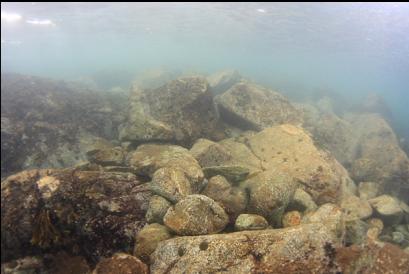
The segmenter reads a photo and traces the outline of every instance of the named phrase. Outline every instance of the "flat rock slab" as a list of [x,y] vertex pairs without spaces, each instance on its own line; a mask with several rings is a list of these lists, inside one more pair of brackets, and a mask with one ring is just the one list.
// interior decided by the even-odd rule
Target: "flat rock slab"
[[174,238],[161,243],[151,257],[152,261],[151,274],[166,273],[232,273],[236,274],[245,273],[332,273],[334,265],[329,264],[331,254],[329,252],[338,241],[335,235],[328,230],[323,224],[308,224],[284,229],[236,232],[236,233]]

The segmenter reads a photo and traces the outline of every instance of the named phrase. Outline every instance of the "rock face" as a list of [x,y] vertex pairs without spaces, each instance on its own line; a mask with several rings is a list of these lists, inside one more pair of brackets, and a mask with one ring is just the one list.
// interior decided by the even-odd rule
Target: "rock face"
[[227,122],[244,129],[260,130],[278,124],[291,123],[300,124],[301,122],[298,112],[285,97],[280,94],[266,88],[247,82],[240,82],[232,87],[227,91],[215,98],[217,104],[222,118]]
[[268,170],[275,170],[286,175],[299,183],[302,188],[313,197],[314,201],[318,204],[322,204],[328,202],[336,202],[339,198],[341,193],[340,188],[345,181],[351,181],[346,170],[329,154],[316,148],[311,138],[302,128],[287,124],[285,125],[275,126],[264,130],[249,138],[248,143],[251,150],[262,162],[263,167]]
[[129,153],[127,161],[128,165],[135,169],[135,173],[151,178],[157,169],[164,167],[171,168],[181,168],[185,173],[191,182],[200,182],[203,180],[204,176],[200,166],[196,160],[192,156],[186,148],[174,145],[146,144],[144,144],[146,145],[141,145],[133,152]]
[[203,195],[199,195],[190,195],[180,201],[174,206],[169,209],[164,218],[165,225],[178,235],[199,235],[216,233],[222,231],[226,226],[228,222],[228,216],[223,209],[213,200]]
[[135,142],[160,141],[169,141],[187,144],[191,144],[197,139],[201,137],[212,137],[208,134],[215,132],[217,127],[218,119],[217,113],[214,106],[212,95],[208,87],[207,81],[201,77],[187,77],[172,81],[154,90],[143,90],[135,86],[131,92],[129,112],[127,121],[120,131],[120,139]]
[[207,185],[200,194],[202,194],[213,199],[214,201],[218,202],[229,216],[231,224],[237,217],[241,213],[247,208],[248,198],[245,192],[242,188],[232,186],[224,177],[218,175],[213,177],[209,180]]
[[267,228],[268,227],[268,223],[265,219],[265,218],[259,215],[253,214],[243,214],[239,215],[235,222],[235,230],[237,231],[250,230],[262,230]]
[[179,237],[161,243],[152,255],[151,274],[162,273],[215,273],[220,272],[231,273],[331,273],[337,267],[330,263],[332,255],[328,250],[332,250],[333,246],[338,242],[338,238],[333,234],[322,224],[309,224],[290,228],[282,229],[237,232],[228,234],[191,237]]
[[2,152],[1,159],[1,172],[2,176],[28,168],[55,168],[72,166],[86,159],[86,143],[89,138],[101,137],[109,140],[118,137],[117,128],[124,118],[123,110],[126,103],[126,98],[114,93],[77,88],[67,82],[57,81],[36,77],[1,73],[1,148]]
[[243,182],[243,187],[245,187],[249,194],[249,202],[247,210],[249,213],[253,213],[261,215],[267,219],[273,226],[280,226],[282,215],[293,197],[296,187],[296,185],[293,179],[284,174],[269,171],[265,171]]
[[97,265],[92,274],[109,274],[113,273],[122,274],[149,274],[149,269],[147,265],[146,265],[137,258],[128,254],[122,253],[118,253],[111,257],[101,260]]
[[110,255],[118,250],[127,249],[133,242],[133,237],[145,224],[144,218],[150,194],[146,186],[135,175],[128,173],[116,173],[93,171],[78,171],[74,169],[56,170],[33,170],[21,172],[7,178],[1,185],[1,218],[2,256],[7,260],[34,253],[37,249],[64,247],[68,249],[77,245],[80,253],[93,260],[103,256]]

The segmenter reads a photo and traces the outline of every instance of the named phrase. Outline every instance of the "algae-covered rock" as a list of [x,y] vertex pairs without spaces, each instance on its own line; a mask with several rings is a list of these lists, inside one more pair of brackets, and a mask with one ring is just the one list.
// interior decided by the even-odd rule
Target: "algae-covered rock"
[[391,225],[399,223],[402,220],[403,216],[403,211],[400,205],[399,200],[391,196],[387,195],[381,195],[368,201],[382,220],[386,223]]
[[121,166],[123,163],[125,154],[122,148],[120,147],[114,147],[113,145],[109,144],[105,144],[101,141],[97,143],[101,145],[97,145],[92,149],[87,151],[87,157],[90,162],[98,164],[104,166]]
[[229,70],[225,70],[217,72],[207,77],[207,81],[209,82],[210,88],[213,94],[215,95],[220,94],[226,91],[232,87],[234,85],[242,80],[243,78],[237,70],[227,69]]
[[207,167],[203,168],[203,172],[205,176],[205,177],[210,178],[217,175],[220,175],[224,177],[228,180],[233,183],[236,183],[245,180],[248,175],[250,171],[248,168],[241,166],[215,166],[211,167]]
[[268,224],[267,220],[263,217],[259,215],[253,214],[240,214],[237,218],[235,222],[235,230],[237,231],[250,230],[262,230],[267,228]]
[[167,200],[161,196],[157,195],[154,195],[150,198],[148,208],[146,214],[146,221],[149,223],[156,223],[163,224],[163,218],[165,215],[168,209],[171,205],[171,203]]
[[127,122],[123,126],[120,131],[120,138],[123,140],[136,142],[157,141],[171,141],[186,144],[190,144],[200,137],[210,137],[217,130],[218,122],[218,117],[214,106],[212,93],[209,90],[207,81],[202,77],[184,77],[170,82],[158,88],[151,90],[144,90],[134,85],[131,92],[130,103]]
[[366,219],[370,217],[372,215],[373,211],[371,206],[368,201],[361,199],[356,196],[350,195],[351,196],[344,197],[341,202],[340,205],[345,214],[346,221],[347,220],[362,219]]
[[225,121],[241,128],[247,129],[260,130],[264,128],[279,124],[289,123],[300,124],[301,122],[300,116],[298,112],[285,97],[278,93],[271,90],[249,82],[240,82],[231,87],[230,89],[215,98],[217,104],[222,118]]
[[282,220],[282,224],[284,228],[287,227],[296,226],[301,224],[301,221],[302,217],[299,211],[287,211],[283,216]]
[[216,273],[220,272],[236,274],[247,273],[331,273],[336,270],[336,266],[328,263],[332,254],[327,250],[331,250],[339,243],[339,239],[323,224],[315,223],[283,229],[275,229],[237,232],[233,233],[187,237],[178,237],[160,243],[151,257],[152,261],[150,270],[152,274],[163,273]]
[[247,190],[249,194],[249,202],[247,210],[249,213],[253,213],[261,215],[267,219],[273,226],[280,226],[282,215],[292,199],[296,188],[296,184],[293,179],[285,174],[269,171],[265,171],[248,179],[242,184]]
[[149,257],[155,250],[157,246],[160,242],[171,238],[172,236],[170,232],[167,227],[156,223],[154,223],[144,227],[136,236],[135,246],[134,250],[133,255],[139,258],[148,264],[150,262]]
[[324,224],[334,233],[339,236],[343,235],[345,230],[344,215],[340,207],[334,204],[328,203],[321,206],[314,212],[310,212],[303,216],[302,222],[303,224],[308,223],[317,223]]
[[220,205],[210,198],[203,195],[196,195],[190,195],[184,198],[168,210],[164,218],[165,225],[178,235],[199,235],[216,233],[222,231],[226,226],[228,222],[228,216]]
[[6,260],[32,254],[40,249],[57,248],[74,248],[89,259],[94,260],[100,256],[110,255],[119,250],[125,250],[132,245],[134,235],[145,225],[145,215],[150,195],[148,188],[135,175],[128,173],[115,173],[95,171],[78,171],[74,169],[55,169],[51,170],[34,170],[21,172],[9,177],[1,183],[1,207],[2,211],[1,220],[2,253]]
[[179,146],[174,145],[152,144],[145,144],[140,146],[134,151],[129,154],[127,160],[128,165],[134,168],[136,173],[145,176],[152,178],[152,177],[156,170],[164,167],[173,168],[181,168],[192,182],[200,182],[203,180],[204,176],[200,166],[193,156],[189,152],[189,150]]
[[98,263],[96,267],[91,274],[109,274],[113,273],[122,274],[149,274],[149,267],[137,258],[128,254],[124,253],[117,253],[111,257],[103,259]]
[[317,205],[309,194],[302,189],[301,188],[297,188],[291,201],[288,207],[289,209],[296,210],[303,212],[307,212],[314,211],[316,210],[318,206]]
[[235,220],[237,216],[245,211],[248,202],[248,198],[245,192],[242,188],[232,186],[224,177],[219,175],[211,178],[206,186],[201,193],[202,194],[213,199],[214,201],[218,202],[229,216],[231,224]]
[[328,202],[337,202],[341,195],[341,187],[344,181],[350,181],[348,173],[330,154],[318,149],[314,144],[312,139],[302,128],[287,124],[283,125],[267,128],[260,132],[249,138],[248,144],[253,153],[261,160],[264,168],[268,170],[273,170],[285,174],[290,178],[299,182],[302,188],[313,197],[314,201],[318,204],[322,204]]
[[358,189],[360,198],[363,199],[367,200],[370,199],[377,197],[379,192],[379,184],[378,184],[374,182],[361,182]]

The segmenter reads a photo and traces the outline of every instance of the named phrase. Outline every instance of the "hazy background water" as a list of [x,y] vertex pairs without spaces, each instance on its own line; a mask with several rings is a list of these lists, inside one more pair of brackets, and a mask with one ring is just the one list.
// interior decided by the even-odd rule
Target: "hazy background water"
[[115,72],[126,81],[132,79],[138,71],[163,66],[172,69],[212,72],[226,68],[234,68],[259,82],[289,94],[297,93],[301,95],[321,91],[338,92],[346,98],[359,100],[371,92],[381,94],[386,100],[394,115],[398,132],[403,136],[409,136],[409,3],[2,3],[1,42],[1,70],[64,79],[75,79],[101,71]]

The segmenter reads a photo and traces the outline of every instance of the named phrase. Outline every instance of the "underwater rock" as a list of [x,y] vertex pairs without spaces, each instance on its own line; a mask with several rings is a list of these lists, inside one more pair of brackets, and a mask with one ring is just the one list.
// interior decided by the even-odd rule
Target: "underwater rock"
[[344,215],[340,207],[334,204],[328,203],[323,205],[322,205],[314,212],[310,212],[303,216],[302,224],[311,223],[316,223],[325,224],[330,231],[341,237],[345,230]]
[[345,220],[366,219],[370,217],[372,215],[373,211],[371,206],[368,202],[368,201],[361,199],[356,196],[351,195],[347,197],[344,197],[341,201],[340,205],[345,215]]
[[219,175],[224,177],[228,180],[233,183],[237,183],[246,179],[250,171],[248,168],[241,166],[216,166],[212,167],[207,167],[203,168],[203,172],[206,178],[210,178],[214,176]]
[[140,73],[139,72],[133,81],[133,84],[140,88],[155,89],[160,87],[171,81],[177,79],[180,75],[182,73],[176,70],[171,70],[164,68],[155,68],[153,69],[149,69],[145,70]]
[[150,256],[155,250],[158,244],[162,241],[172,238],[171,234],[167,227],[156,223],[154,223],[144,227],[136,236],[135,246],[134,250],[133,255],[139,258],[146,263],[150,263]]
[[283,216],[282,220],[282,224],[284,228],[294,226],[300,225],[302,217],[299,211],[287,211]]
[[267,228],[268,224],[267,220],[263,217],[259,215],[253,214],[240,214],[237,218],[235,222],[235,226],[234,226],[236,231],[253,230],[262,230]]
[[249,169],[249,174],[253,174],[261,171],[262,169],[260,160],[257,158],[245,144],[238,142],[231,138],[222,140],[218,143],[205,139],[198,139],[190,151],[197,160],[203,169],[221,166],[230,167],[239,167],[234,169],[239,169],[238,178],[233,178],[237,175],[231,176],[234,181],[240,180],[244,177],[245,169]]
[[25,257],[10,261],[6,263],[2,263],[1,266],[1,273],[4,274],[23,274],[42,273],[46,270],[44,265],[43,258],[38,256],[28,256],[26,257]]
[[399,203],[399,200],[391,196],[387,195],[382,195],[375,198],[368,200],[368,201],[382,220],[383,220],[385,224],[391,225],[399,223],[402,219],[403,217],[403,211]]
[[119,274],[149,274],[149,269],[147,265],[146,265],[137,258],[128,254],[124,253],[117,253],[109,258],[102,259],[97,265],[95,269],[93,270],[92,274],[110,274],[114,273]]
[[315,211],[318,207],[310,195],[302,189],[301,188],[297,188],[291,201],[288,207],[288,209],[301,211],[302,212],[306,212]]
[[96,147],[86,152],[88,160],[93,163],[104,166],[121,166],[124,160],[125,154],[121,147],[115,147],[111,144],[107,142],[103,142],[103,140],[99,140],[99,142],[94,146]]
[[93,262],[101,256],[109,256],[118,250],[128,249],[133,243],[135,234],[145,225],[145,216],[150,196],[148,188],[139,178],[132,174],[94,171],[78,171],[74,169],[52,169],[48,170],[33,170],[20,172],[4,180],[1,185],[1,221],[2,253],[5,260],[14,259],[22,256],[34,254],[42,250],[64,248],[68,250],[75,247],[79,252]]
[[200,188],[198,182],[191,182],[182,168],[176,167],[165,167],[157,170],[154,173],[150,184],[150,188],[152,192],[165,198],[171,202],[176,203],[180,200],[188,195],[194,194],[199,192]]
[[236,84],[222,94],[215,97],[216,102],[221,116],[224,121],[228,123],[244,129],[259,130],[275,125],[287,123],[301,124],[300,116],[298,112],[284,96],[271,90],[255,84],[247,82],[241,82]]
[[187,237],[178,237],[160,243],[152,255],[151,274],[166,273],[218,273],[218,272],[239,274],[243,273],[330,273],[336,268],[329,263],[332,255],[327,252],[339,243],[338,238],[322,224],[316,223],[281,229],[275,229],[237,232],[233,233]]
[[379,192],[379,184],[378,184],[374,182],[361,182],[358,189],[360,198],[366,200],[368,200],[377,197]]
[[310,136],[301,128],[288,124],[268,128],[249,138],[248,145],[253,153],[261,160],[264,168],[268,170],[273,170],[282,173],[298,182],[305,191],[312,196],[315,202],[320,205],[327,202],[331,202],[335,203],[341,196],[341,186],[346,181],[351,181],[347,171],[330,154],[316,148]]
[[207,196],[195,194],[196,195],[190,195],[184,198],[175,205],[169,208],[164,218],[164,224],[174,232],[179,235],[199,235],[216,233],[222,231],[228,223],[228,216],[220,205],[219,205],[213,200]]
[[202,77],[186,77],[174,80],[158,88],[151,90],[143,90],[134,85],[131,92],[130,103],[127,122],[120,128],[120,139],[124,141],[140,142],[157,141],[166,141],[175,142],[189,146],[197,139],[202,137],[206,137],[211,139],[218,130],[218,116],[213,101],[213,96],[208,87],[207,81]]
[[242,187],[246,188],[249,196],[249,202],[247,210],[248,213],[253,213],[258,214],[266,218],[270,224],[271,224],[275,227],[280,227],[281,223],[282,215],[292,199],[296,188],[296,184],[292,178],[286,174],[278,173],[274,171],[266,171],[253,176],[242,183]]
[[237,70],[229,69],[227,70],[223,70],[215,73],[207,77],[207,81],[209,82],[210,89],[214,95],[217,95],[222,93],[226,91],[232,87],[234,85],[242,80],[243,80],[243,78]]
[[123,121],[126,98],[113,93],[75,87],[68,82],[51,80],[39,77],[1,73],[1,126],[2,148],[1,169],[2,177],[26,168],[42,168],[46,167],[53,168],[72,166],[86,159],[84,147],[80,144],[84,135],[109,139],[117,139],[117,127]]
[[369,225],[365,222],[359,219],[354,219],[350,220],[345,221],[345,236],[344,241],[347,246],[350,245],[355,244],[359,245],[365,243],[367,239],[367,234],[369,227]]
[[234,223],[235,220],[239,214],[243,213],[246,208],[248,201],[247,195],[244,190],[238,187],[233,186],[222,176],[218,175],[213,177],[209,179],[207,186],[202,190],[201,194],[211,198],[220,204],[228,215],[230,219],[230,223]]
[[162,197],[158,195],[154,195],[150,198],[148,208],[146,214],[146,221],[149,223],[156,223],[163,224],[163,218],[171,205],[169,201]]
[[381,244],[374,242],[364,245],[354,245],[347,247],[335,248],[335,259],[334,263],[338,265],[340,273],[362,273],[366,274],[373,273],[383,273],[406,274],[409,268],[409,254],[406,253],[398,247],[392,244],[387,243]]
[[174,145],[152,144],[139,145],[136,150],[128,154],[127,162],[130,167],[134,168],[137,174],[151,178],[157,170],[164,167],[173,168],[181,168],[192,183],[198,183],[203,180],[204,176],[200,166],[193,156],[189,152],[189,150],[179,146]]

